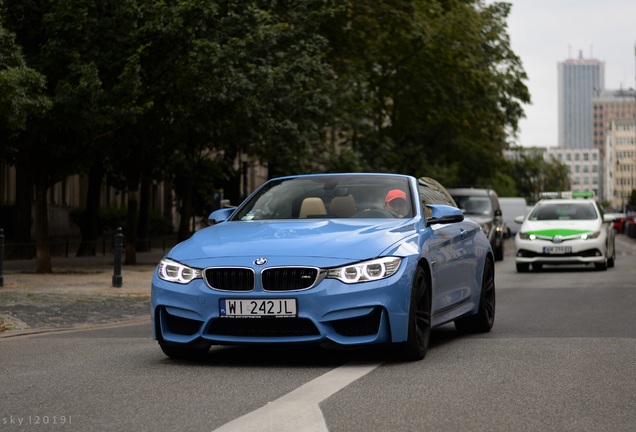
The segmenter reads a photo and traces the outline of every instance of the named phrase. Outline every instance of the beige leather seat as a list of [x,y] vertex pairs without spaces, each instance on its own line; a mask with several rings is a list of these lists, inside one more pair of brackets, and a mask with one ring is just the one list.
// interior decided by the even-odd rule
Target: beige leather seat
[[350,194],[345,196],[339,197],[334,197],[331,202],[330,207],[330,214],[339,217],[353,217],[356,213],[356,206],[355,199]]
[[299,218],[305,218],[318,216],[322,216],[326,215],[326,210],[323,202],[320,198],[314,197],[308,197],[303,200],[300,210],[299,214]]

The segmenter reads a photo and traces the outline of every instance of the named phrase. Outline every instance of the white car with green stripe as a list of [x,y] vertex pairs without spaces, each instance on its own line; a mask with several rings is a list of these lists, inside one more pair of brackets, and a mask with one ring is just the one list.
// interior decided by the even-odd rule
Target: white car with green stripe
[[614,265],[615,260],[614,233],[611,222],[605,219],[602,211],[593,199],[543,199],[534,206],[526,218],[520,217],[514,220],[522,225],[515,237],[516,267],[518,272],[528,272],[532,263],[533,270],[539,271],[546,265],[594,264],[597,270],[606,270]]

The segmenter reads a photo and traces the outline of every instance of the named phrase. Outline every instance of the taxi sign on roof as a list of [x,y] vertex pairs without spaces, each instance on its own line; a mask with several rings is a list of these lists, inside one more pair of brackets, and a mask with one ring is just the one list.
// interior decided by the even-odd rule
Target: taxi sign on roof
[[560,192],[542,192],[540,195],[541,198],[548,199],[562,198],[562,199],[585,198],[594,198],[594,191],[562,191]]

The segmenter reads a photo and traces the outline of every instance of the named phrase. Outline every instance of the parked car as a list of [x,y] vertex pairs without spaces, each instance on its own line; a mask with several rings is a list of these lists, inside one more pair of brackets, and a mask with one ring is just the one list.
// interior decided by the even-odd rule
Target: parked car
[[624,221],[623,226],[623,233],[629,236],[629,237],[636,238],[636,215],[634,214],[629,214],[631,215],[627,215]]
[[[211,345],[258,344],[316,344],[333,347],[362,347],[387,344],[395,347],[404,359],[416,360],[424,358],[428,348],[431,329],[452,321],[459,332],[488,332],[493,325],[495,314],[495,277],[494,254],[487,239],[476,222],[463,216],[444,187],[431,179],[389,174],[351,174],[301,175],[272,179],[259,188],[235,209],[220,209],[210,215],[211,225],[196,232],[192,237],[176,246],[161,260],[153,277],[151,295],[153,336],[167,356],[180,359],[206,357]],[[401,215],[388,209],[400,199]]]
[[605,217],[607,220],[611,220],[615,232],[620,234],[624,232],[625,228],[625,223],[627,219],[627,215],[624,213],[605,213]]
[[595,200],[588,198],[556,198],[541,199],[533,208],[526,219],[520,217],[516,220],[521,226],[515,238],[515,255],[517,272],[527,272],[531,264],[534,271],[540,271],[544,265],[585,264],[593,264],[599,270],[607,270],[615,265],[615,233],[612,223],[613,218],[605,216]]
[[505,227],[504,236],[506,238],[514,237],[518,230],[519,224],[515,223],[515,218],[519,216],[525,216],[529,209],[525,198],[521,197],[500,197],[499,202],[501,209]]
[[473,219],[480,224],[484,233],[488,239],[495,254],[496,261],[500,261],[504,259],[504,239],[505,227],[504,220],[498,197],[494,189],[472,188],[448,188],[448,192],[450,193],[457,205],[463,212],[467,216]]

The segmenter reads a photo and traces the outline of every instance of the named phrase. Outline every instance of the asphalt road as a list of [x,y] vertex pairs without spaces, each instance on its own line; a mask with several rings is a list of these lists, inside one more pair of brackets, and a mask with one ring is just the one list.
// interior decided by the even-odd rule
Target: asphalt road
[[60,332],[0,339],[0,387],[4,393],[0,405],[0,430],[55,430],[108,431],[112,430],[281,431],[621,431],[636,431],[636,241],[619,236],[616,268],[603,272],[580,268],[547,268],[545,272],[517,274],[510,256],[497,264],[497,318],[491,334],[460,337],[450,325],[434,331],[431,349],[423,361],[411,363],[392,361],[384,351],[328,351],[311,348],[265,348],[215,347],[203,363],[184,363],[167,359],[151,339],[149,323],[81,331]]

